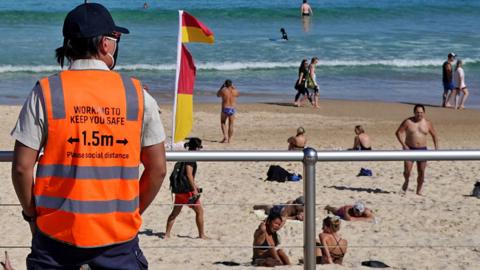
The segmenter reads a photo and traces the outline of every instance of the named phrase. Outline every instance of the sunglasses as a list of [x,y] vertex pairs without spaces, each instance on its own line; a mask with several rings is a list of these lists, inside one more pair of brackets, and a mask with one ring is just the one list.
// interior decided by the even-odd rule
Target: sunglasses
[[118,32],[115,31],[111,33],[104,36],[108,39],[114,41],[118,43],[120,42],[121,34],[122,33]]

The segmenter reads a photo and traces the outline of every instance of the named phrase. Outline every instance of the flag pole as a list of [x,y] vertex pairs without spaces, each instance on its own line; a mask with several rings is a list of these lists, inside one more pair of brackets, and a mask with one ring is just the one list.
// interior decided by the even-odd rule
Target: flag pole
[[182,24],[183,10],[179,10],[179,26],[178,31],[177,52],[176,74],[175,85],[175,90],[174,101],[172,119],[172,133],[170,149],[171,150],[173,149],[175,133],[176,123],[177,99],[178,93],[178,89],[180,72],[182,43]]

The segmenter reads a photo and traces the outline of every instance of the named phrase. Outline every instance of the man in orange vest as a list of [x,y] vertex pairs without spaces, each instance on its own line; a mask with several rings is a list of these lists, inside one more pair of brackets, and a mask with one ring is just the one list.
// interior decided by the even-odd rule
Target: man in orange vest
[[[116,26],[108,10],[100,4],[88,3],[76,7],[66,15],[63,27],[64,45],[56,50],[57,61],[63,67],[65,57],[69,63],[69,69],[38,81],[24,105],[11,135],[16,139],[12,167],[12,179],[15,190],[23,209],[22,216],[29,224],[33,235],[31,252],[27,258],[27,269],[78,269],[87,263],[92,269],[148,269],[148,264],[138,244],[138,232],[142,222],[141,215],[154,199],[162,184],[166,171],[166,164],[164,144],[165,134],[160,118],[156,101],[144,90],[140,81],[112,71],[115,65],[121,33],[128,34],[128,29]],[[144,164],[144,170],[139,180],[139,164]],[[37,164],[35,178],[33,171]]]

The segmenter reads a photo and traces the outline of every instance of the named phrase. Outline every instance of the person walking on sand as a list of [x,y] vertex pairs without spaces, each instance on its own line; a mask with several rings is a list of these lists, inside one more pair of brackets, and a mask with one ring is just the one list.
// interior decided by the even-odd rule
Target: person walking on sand
[[293,136],[289,137],[287,141],[289,145],[288,146],[288,150],[302,150],[305,148],[307,141],[305,134],[305,130],[303,127],[299,127],[298,129],[297,127],[297,132],[295,136]]
[[313,11],[311,7],[307,2],[307,0],[303,0],[303,2],[300,9],[302,17],[303,16],[308,16],[313,15]]
[[[450,99],[452,99],[454,103],[453,104],[453,108],[458,109],[464,109],[464,106],[467,99],[469,95],[469,92],[467,87],[465,83],[465,76],[463,68],[463,62],[462,60],[458,60],[456,64],[456,67],[454,75],[454,82],[456,83],[456,87],[455,88],[452,92],[452,94],[446,104],[450,104]],[[463,94],[460,100],[460,104],[457,104],[457,95],[460,96],[460,94]]]
[[[427,135],[430,134],[433,140],[435,150],[438,150],[438,141],[436,133],[431,122],[425,118],[425,110],[424,105],[418,104],[414,106],[414,116],[404,120],[396,131],[396,137],[402,146],[403,150],[427,150]],[[422,195],[422,188],[423,186],[427,161],[416,161],[418,174],[417,181],[417,195]],[[405,181],[402,187],[402,191],[406,192],[409,184],[409,179],[412,169],[414,161],[410,160],[406,160],[404,163],[404,175]]]
[[[22,217],[28,222],[33,236],[31,250],[26,260],[27,269],[78,269],[86,263],[93,269],[146,269],[148,264],[139,246],[138,232],[142,224],[142,215],[154,199],[162,184],[166,171],[166,163],[164,143],[165,135],[155,100],[143,89],[140,81],[113,71],[115,64],[121,34],[129,34],[128,29],[116,26],[107,8],[97,3],[87,3],[78,6],[69,12],[63,23],[63,46],[56,50],[57,61],[62,68],[66,57],[69,63],[69,70],[63,70],[52,76],[43,78],[37,82],[22,109],[12,135],[16,139],[12,167],[12,180],[15,191],[22,207]],[[140,162],[145,167],[138,181]],[[36,164],[36,177],[33,171]]]
[[455,87],[453,81],[452,64],[455,59],[456,55],[456,54],[452,52],[450,53],[449,53],[447,57],[447,61],[444,62],[442,66],[442,79],[444,91],[443,92],[442,99],[443,99],[442,103],[442,107],[451,107],[451,105],[447,103],[447,101],[452,93]]
[[[204,231],[204,211],[202,206],[200,203],[200,196],[201,190],[196,184],[195,177],[197,170],[197,162],[185,162],[183,168],[183,175],[186,175],[190,189],[188,192],[176,193],[175,196],[174,206],[171,213],[168,218],[166,227],[165,238],[170,238],[172,228],[176,218],[180,213],[182,209],[184,204],[189,204],[189,207],[193,209],[195,212],[197,228],[198,228],[199,238],[204,239],[208,238]],[[197,151],[203,148],[201,139],[194,137],[195,138],[190,138],[189,142],[185,143],[184,146],[190,151]]]
[[308,68],[308,72],[309,76],[307,80],[307,88],[313,89],[312,97],[312,105],[316,108],[320,107],[319,106],[319,87],[316,80],[316,64],[318,63],[318,59],[317,57],[313,57],[310,64]]
[[[233,135],[234,129],[236,99],[239,95],[238,91],[233,84],[231,80],[227,79],[217,92],[217,97],[220,97],[222,99],[221,114],[221,128],[223,135],[223,140],[219,143],[229,143]],[[228,121],[228,128],[227,125],[227,119]]]
[[[309,92],[306,86],[306,81],[308,77],[308,61],[307,59],[303,59],[299,67],[298,72],[298,76],[297,80],[295,84],[295,89],[297,90],[297,94],[295,96],[294,105],[298,107],[302,106],[307,98],[311,103],[312,101]],[[300,96],[302,96],[301,100]]]

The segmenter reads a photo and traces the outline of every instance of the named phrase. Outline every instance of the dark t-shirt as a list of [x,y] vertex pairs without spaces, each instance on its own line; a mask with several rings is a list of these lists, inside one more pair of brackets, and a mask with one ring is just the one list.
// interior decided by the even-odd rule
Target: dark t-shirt
[[302,73],[303,73],[302,81],[298,83],[303,84],[304,84],[306,79],[308,75],[308,69],[304,67],[300,67],[302,68],[299,68],[298,73],[299,78]]
[[195,177],[197,168],[197,163],[195,162],[185,162],[185,165],[188,165],[192,167],[193,169],[193,177]]
[[[444,84],[448,84],[452,83],[452,71],[451,64],[447,61],[445,61],[442,67],[443,71],[442,78]],[[449,67],[450,71],[448,69]]]

